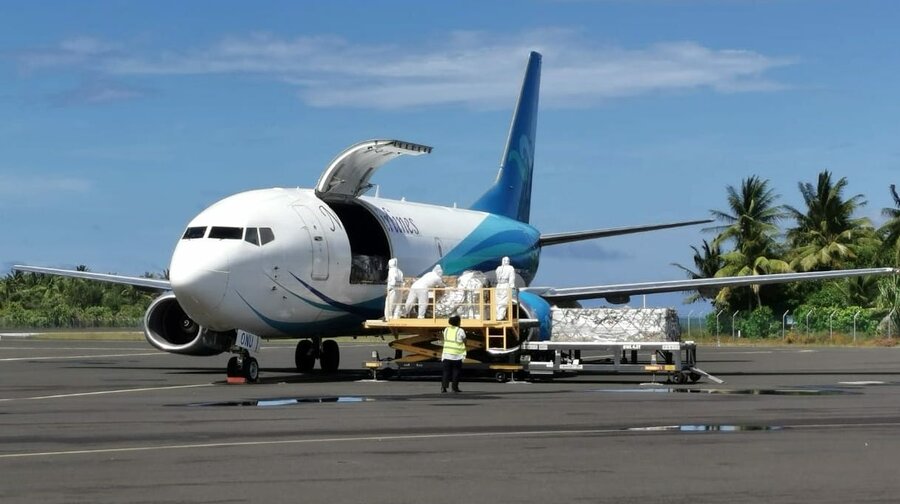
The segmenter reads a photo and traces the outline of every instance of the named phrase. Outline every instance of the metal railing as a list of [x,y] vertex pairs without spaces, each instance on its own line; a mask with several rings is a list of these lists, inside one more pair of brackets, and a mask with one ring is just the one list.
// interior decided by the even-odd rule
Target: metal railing
[[[455,287],[420,289],[409,287],[398,288],[399,318],[403,320],[416,319],[446,320],[453,315],[458,315],[463,319],[475,319],[492,322],[512,319],[515,314],[513,309],[517,301],[517,290],[513,288],[500,288],[496,287],[471,289]],[[394,314],[395,303],[387,307],[387,313]],[[425,303],[421,309],[420,303]],[[506,290],[505,296],[502,290]],[[387,303],[391,301],[389,296]]]

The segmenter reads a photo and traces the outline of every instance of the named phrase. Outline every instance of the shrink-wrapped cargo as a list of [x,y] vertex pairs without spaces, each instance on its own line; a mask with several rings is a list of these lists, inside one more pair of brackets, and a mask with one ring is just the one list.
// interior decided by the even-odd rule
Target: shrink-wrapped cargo
[[640,309],[624,308],[587,308],[569,309],[553,308],[552,313],[551,341],[560,342],[586,342],[603,343],[680,341],[680,328],[676,311],[670,308],[644,308]]

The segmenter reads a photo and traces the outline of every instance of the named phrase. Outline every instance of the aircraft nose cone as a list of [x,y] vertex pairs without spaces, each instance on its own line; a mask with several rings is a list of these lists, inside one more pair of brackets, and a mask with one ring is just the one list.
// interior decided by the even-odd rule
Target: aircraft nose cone
[[174,255],[170,267],[169,277],[172,288],[179,303],[188,315],[194,320],[205,326],[210,327],[215,325],[216,318],[213,313],[223,302],[227,289],[229,276],[227,257],[220,254],[211,254],[196,250],[188,250],[184,247],[178,246]]

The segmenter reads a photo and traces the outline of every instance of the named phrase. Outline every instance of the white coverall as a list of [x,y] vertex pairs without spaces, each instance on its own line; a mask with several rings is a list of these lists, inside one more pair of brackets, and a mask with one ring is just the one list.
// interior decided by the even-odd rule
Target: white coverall
[[394,319],[398,318],[401,310],[401,289],[404,279],[403,272],[397,267],[398,262],[396,258],[391,258],[388,263],[389,268],[387,278],[386,289],[387,289],[385,302],[384,317],[385,320]]
[[405,305],[404,313],[408,316],[414,304],[418,303],[418,318],[424,318],[428,303],[428,294],[430,289],[438,287],[445,287],[442,277],[443,272],[440,265],[436,265],[431,272],[427,273],[415,281],[411,286]]
[[503,257],[500,265],[496,270],[496,320],[503,320],[506,318],[507,304],[512,293],[512,289],[515,285],[515,269],[509,263],[509,257]]
[[479,310],[477,301],[479,290],[482,286],[481,282],[477,279],[474,271],[465,271],[458,279],[457,288],[463,291],[463,295],[462,304],[459,310],[461,317],[470,319],[479,318]]

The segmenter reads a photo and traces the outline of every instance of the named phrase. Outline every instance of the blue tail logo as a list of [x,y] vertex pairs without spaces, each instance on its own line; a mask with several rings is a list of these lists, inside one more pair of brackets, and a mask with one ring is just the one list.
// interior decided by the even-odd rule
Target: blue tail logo
[[536,130],[540,83],[541,57],[539,53],[531,52],[523,82],[497,179],[493,185],[470,207],[474,210],[488,212],[528,223],[530,218],[530,206]]

